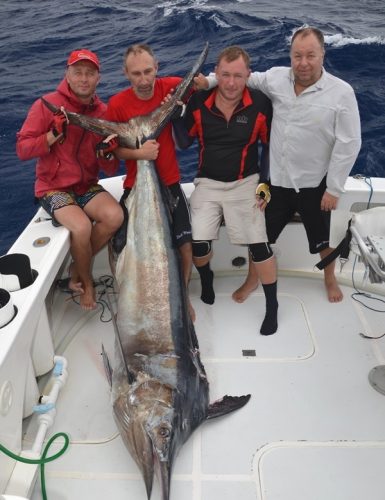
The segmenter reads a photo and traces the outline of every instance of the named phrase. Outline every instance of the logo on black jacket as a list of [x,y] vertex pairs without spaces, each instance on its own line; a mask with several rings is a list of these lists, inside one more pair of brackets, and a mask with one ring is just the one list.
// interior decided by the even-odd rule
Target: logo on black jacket
[[236,122],[239,123],[247,124],[248,122],[248,117],[245,115],[238,115],[236,119]]

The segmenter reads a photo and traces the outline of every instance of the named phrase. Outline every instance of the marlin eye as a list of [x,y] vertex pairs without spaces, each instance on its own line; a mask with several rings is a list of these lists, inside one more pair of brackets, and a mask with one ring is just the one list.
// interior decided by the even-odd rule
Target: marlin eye
[[161,437],[165,438],[169,437],[170,433],[169,429],[166,427],[162,427],[159,429],[159,433]]

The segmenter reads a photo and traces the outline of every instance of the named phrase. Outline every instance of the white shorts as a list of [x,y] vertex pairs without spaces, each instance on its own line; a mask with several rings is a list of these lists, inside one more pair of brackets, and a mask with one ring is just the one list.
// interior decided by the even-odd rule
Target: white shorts
[[192,225],[192,234],[193,240],[211,240],[218,239],[220,226],[223,218],[224,218],[230,241],[234,244],[247,244],[267,242],[264,212],[257,207],[256,190],[259,180],[259,174],[254,174],[244,179],[230,182],[217,181],[206,178],[198,178],[194,179],[195,188],[190,198]]

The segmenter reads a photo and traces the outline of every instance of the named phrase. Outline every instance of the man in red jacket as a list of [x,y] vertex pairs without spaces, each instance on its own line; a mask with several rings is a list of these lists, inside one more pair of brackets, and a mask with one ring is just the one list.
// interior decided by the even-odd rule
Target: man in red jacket
[[[137,150],[119,147],[114,152],[118,158],[125,160],[127,175],[124,182],[124,191],[123,200],[127,197],[135,182],[137,167],[137,160],[149,160],[154,161],[161,180],[169,190],[173,198],[178,202],[172,214],[174,238],[181,255],[182,267],[185,283],[187,288],[191,273],[192,261],[191,227],[189,210],[185,196],[180,184],[180,174],[172,132],[172,127],[170,122],[162,132],[157,140],[148,140]],[[132,86],[115,95],[109,100],[106,116],[109,121],[125,122],[136,116],[147,114],[155,110],[180,82],[182,78],[176,77],[169,77],[157,78],[158,64],[150,47],[144,43],[128,47],[124,59],[124,70]],[[189,307],[192,319],[194,320],[195,314],[190,303]]]
[[[110,175],[117,171],[120,162],[111,155],[111,160],[106,159],[106,151],[98,158],[96,152],[101,137],[68,123],[65,113],[60,111],[53,115],[39,98],[33,104],[21,129],[17,134],[16,153],[21,160],[37,159],[36,168],[35,195],[43,207],[52,217],[53,225],[62,225],[69,230],[71,239],[70,248],[73,259],[70,269],[69,289],[80,294],[80,306],[86,310],[94,309],[96,305],[91,269],[92,257],[101,249],[123,222],[123,212],[118,202],[98,184],[98,175],[101,168]],[[100,80],[100,64],[96,54],[86,49],[81,49],[72,52],[68,58],[65,76],[55,91],[44,96],[46,100],[60,108],[98,118],[104,118],[106,106],[95,94],[96,87]],[[108,145],[111,150],[118,144],[112,140]]]

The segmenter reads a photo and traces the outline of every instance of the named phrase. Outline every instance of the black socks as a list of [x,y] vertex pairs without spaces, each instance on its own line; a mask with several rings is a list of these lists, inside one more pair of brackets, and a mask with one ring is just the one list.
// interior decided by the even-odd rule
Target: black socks
[[213,288],[213,284],[214,274],[210,267],[210,262],[201,267],[195,266],[200,276],[202,289],[201,296],[201,300],[205,303],[210,305],[214,304],[215,300],[215,293]]
[[260,329],[260,333],[263,335],[270,335],[275,333],[278,329],[277,316],[278,305],[277,296],[277,282],[270,284],[262,284],[264,290],[266,302],[266,314],[263,322]]
[[[270,284],[262,284],[264,291],[266,302],[266,314],[260,329],[260,333],[265,336],[273,334],[277,331],[278,327],[277,316],[278,307],[277,294],[277,282]],[[205,303],[211,305],[215,303],[215,294],[213,284],[214,274],[210,267],[210,262],[205,265],[200,267],[195,266],[201,278],[201,300]]]

